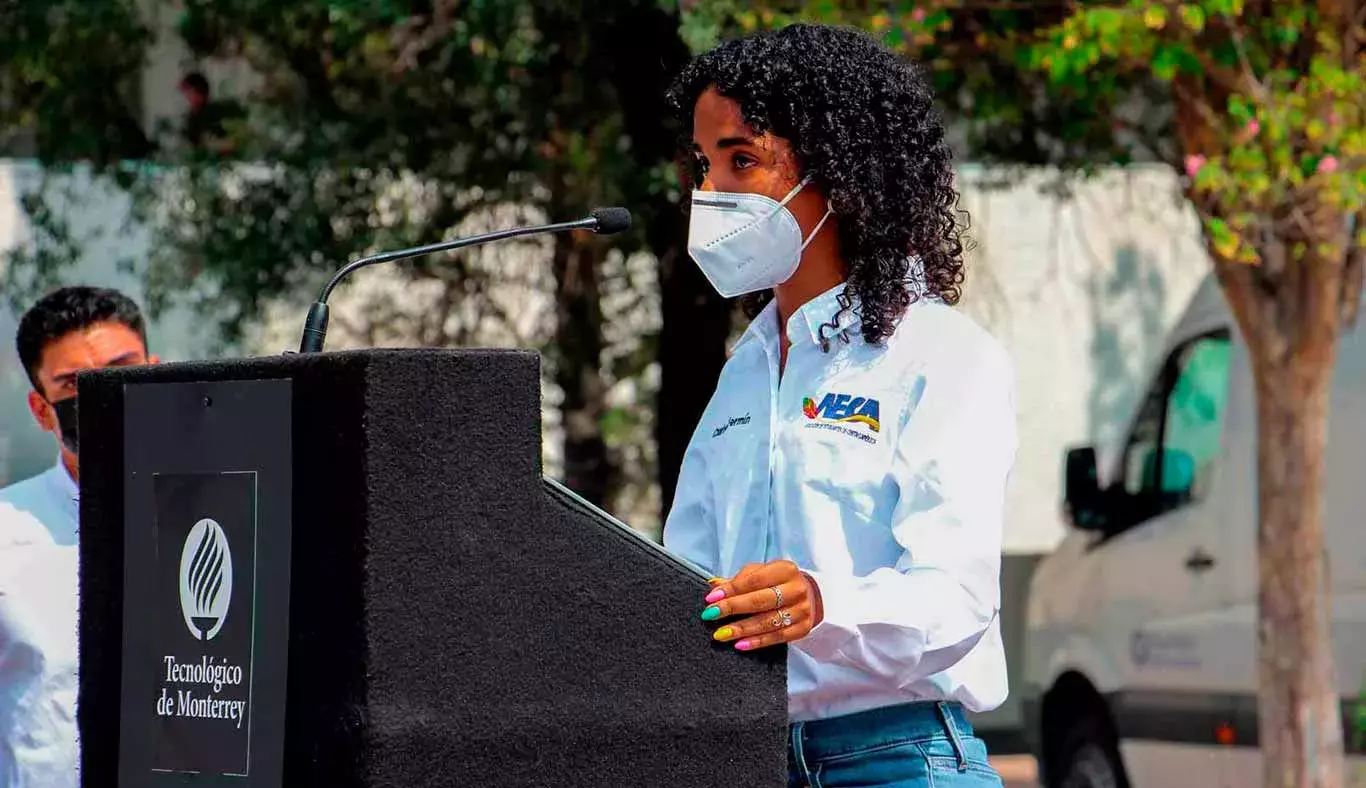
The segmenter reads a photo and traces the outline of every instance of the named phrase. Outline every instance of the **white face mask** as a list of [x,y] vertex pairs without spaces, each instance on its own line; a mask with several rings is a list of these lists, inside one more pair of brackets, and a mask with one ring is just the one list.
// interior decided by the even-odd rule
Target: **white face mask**
[[785,205],[812,179],[808,175],[780,202],[760,194],[694,191],[692,196],[688,248],[690,254],[718,293],[727,298],[772,288],[788,280],[796,271],[803,251],[833,213],[829,207],[809,237],[803,239],[800,225]]

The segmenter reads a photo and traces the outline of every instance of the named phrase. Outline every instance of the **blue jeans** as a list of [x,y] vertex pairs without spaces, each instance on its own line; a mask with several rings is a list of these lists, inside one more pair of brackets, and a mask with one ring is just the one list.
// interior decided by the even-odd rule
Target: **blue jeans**
[[1001,788],[1002,782],[987,760],[986,746],[975,735],[959,704],[927,702],[893,706],[835,718],[793,723],[789,726],[788,788]]

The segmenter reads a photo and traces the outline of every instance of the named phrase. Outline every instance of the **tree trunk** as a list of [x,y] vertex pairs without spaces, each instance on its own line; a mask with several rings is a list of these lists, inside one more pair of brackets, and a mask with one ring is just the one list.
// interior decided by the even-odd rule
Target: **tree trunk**
[[562,233],[555,236],[553,265],[556,282],[556,332],[553,352],[555,381],[563,393],[561,412],[564,441],[564,483],[593,504],[606,507],[619,483],[620,474],[601,433],[600,424],[607,407],[606,400],[607,389],[601,373],[603,343],[599,280],[599,263],[605,246],[583,238],[577,233]]
[[1325,467],[1330,391],[1338,337],[1342,280],[1342,262],[1307,257],[1284,264],[1286,245],[1263,250],[1263,265],[1279,269],[1280,274],[1224,262],[1216,267],[1249,345],[1256,389],[1258,442],[1259,564],[1259,742],[1263,754],[1263,788],[1341,788],[1344,772],[1343,729],[1332,652],[1329,579],[1323,526]]
[[1266,788],[1338,788],[1343,780],[1343,732],[1331,649],[1330,602],[1323,528],[1324,469],[1332,354],[1325,354],[1327,365],[1303,363],[1277,374],[1258,374],[1259,554],[1260,743],[1264,759],[1263,784]]

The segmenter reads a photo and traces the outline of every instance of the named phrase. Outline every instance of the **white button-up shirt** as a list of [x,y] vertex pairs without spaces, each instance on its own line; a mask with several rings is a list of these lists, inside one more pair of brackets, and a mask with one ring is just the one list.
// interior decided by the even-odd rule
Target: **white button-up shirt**
[[999,622],[999,580],[1005,488],[1017,449],[1012,365],[1005,350],[970,319],[931,298],[913,303],[883,347],[863,342],[856,314],[844,313],[838,331],[828,329],[829,353],[819,346],[820,327],[836,316],[841,285],[808,302],[788,319],[789,353],[780,376],[777,313],[773,302],[756,318],[734,348],[685,455],[676,494],[664,531],[664,546],[714,575],[731,577],[747,564],[789,558],[810,574],[823,596],[824,620],[789,649],[789,714],[793,721],[832,717],[900,703],[931,700],[959,701],[971,712],[997,708],[1007,697],[1007,675]]
[[32,513],[0,499],[0,788],[76,788],[79,784],[78,737],[75,713],[77,689],[78,559],[76,546],[55,544],[47,528]]
[[0,489],[0,506],[7,504],[32,515],[47,529],[56,543],[60,545],[76,545],[79,522],[78,487],[59,458],[54,466],[35,476]]

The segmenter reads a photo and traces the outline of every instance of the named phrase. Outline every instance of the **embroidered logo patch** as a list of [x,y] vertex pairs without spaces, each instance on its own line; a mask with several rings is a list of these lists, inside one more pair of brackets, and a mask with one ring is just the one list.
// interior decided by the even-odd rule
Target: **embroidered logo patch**
[[802,405],[803,413],[808,420],[808,427],[840,431],[869,443],[876,442],[872,434],[880,433],[880,405],[878,399],[831,392],[826,394],[818,401],[809,397],[803,399]]

